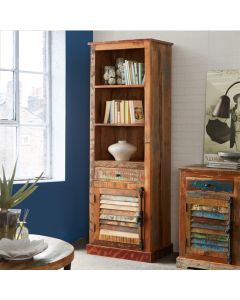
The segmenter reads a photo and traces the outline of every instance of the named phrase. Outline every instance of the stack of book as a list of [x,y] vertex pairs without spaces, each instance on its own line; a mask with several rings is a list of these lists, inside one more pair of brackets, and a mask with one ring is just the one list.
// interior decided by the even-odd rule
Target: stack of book
[[104,240],[108,241],[126,243],[135,244],[139,244],[139,228],[138,223],[139,209],[139,205],[138,198],[134,197],[107,195],[102,194],[100,198],[100,240]]
[[207,163],[207,167],[211,168],[215,168],[232,169],[240,169],[240,162],[236,161],[212,161]]
[[123,64],[123,68],[125,80],[125,85],[142,84],[144,84],[145,79],[144,70],[144,63],[142,63],[134,61],[129,60],[125,60],[125,61]]
[[106,101],[106,105],[104,119],[104,124],[110,123],[111,124],[130,124],[135,123],[142,124],[144,123],[143,102],[142,100],[112,100],[110,101]]

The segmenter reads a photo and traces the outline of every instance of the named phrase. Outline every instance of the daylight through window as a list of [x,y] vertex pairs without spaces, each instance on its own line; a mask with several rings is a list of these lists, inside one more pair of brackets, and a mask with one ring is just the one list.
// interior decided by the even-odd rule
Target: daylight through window
[[3,165],[9,175],[11,172],[16,158],[18,158],[17,179],[35,178],[44,170],[44,177],[51,178],[50,161],[50,149],[51,142],[50,126],[51,128],[50,111],[50,33],[42,31],[0,31],[0,165]]

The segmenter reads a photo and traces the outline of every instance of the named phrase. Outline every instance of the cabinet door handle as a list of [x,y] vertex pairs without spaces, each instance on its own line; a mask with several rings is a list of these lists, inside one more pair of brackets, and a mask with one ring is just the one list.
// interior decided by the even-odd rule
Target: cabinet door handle
[[118,177],[118,178],[122,176],[122,175],[118,173],[117,172],[116,177]]

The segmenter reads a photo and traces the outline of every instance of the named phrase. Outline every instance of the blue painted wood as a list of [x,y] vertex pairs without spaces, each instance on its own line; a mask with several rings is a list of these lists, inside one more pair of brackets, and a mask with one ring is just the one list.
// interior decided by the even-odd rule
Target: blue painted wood
[[227,226],[219,225],[204,223],[192,222],[191,225],[192,228],[204,228],[208,229],[217,230],[223,231],[227,228],[225,227]]
[[191,182],[190,186],[194,188],[208,191],[223,192],[232,192],[233,190],[233,183],[229,182],[225,182],[214,180],[195,180]]
[[219,213],[215,212],[201,211],[191,211],[191,215],[194,216],[208,218],[222,220],[228,220],[228,215],[226,214]]
[[219,246],[221,247],[228,248],[228,242],[216,241],[205,239],[194,238],[190,240],[192,241],[191,242],[194,244],[195,243],[203,245]]
[[208,245],[204,245],[197,243],[193,243],[192,246],[194,248],[196,248],[208,251],[221,252],[228,253],[228,248],[218,246]]

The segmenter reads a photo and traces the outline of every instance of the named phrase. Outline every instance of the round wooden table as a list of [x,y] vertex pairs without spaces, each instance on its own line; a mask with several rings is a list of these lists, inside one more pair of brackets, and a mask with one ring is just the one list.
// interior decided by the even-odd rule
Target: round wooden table
[[43,239],[48,244],[48,248],[46,250],[29,260],[15,261],[8,261],[0,258],[0,270],[55,270],[59,269],[64,268],[64,270],[71,270],[71,263],[74,257],[74,249],[72,245],[62,240],[50,237],[38,235],[28,235],[31,240]]

